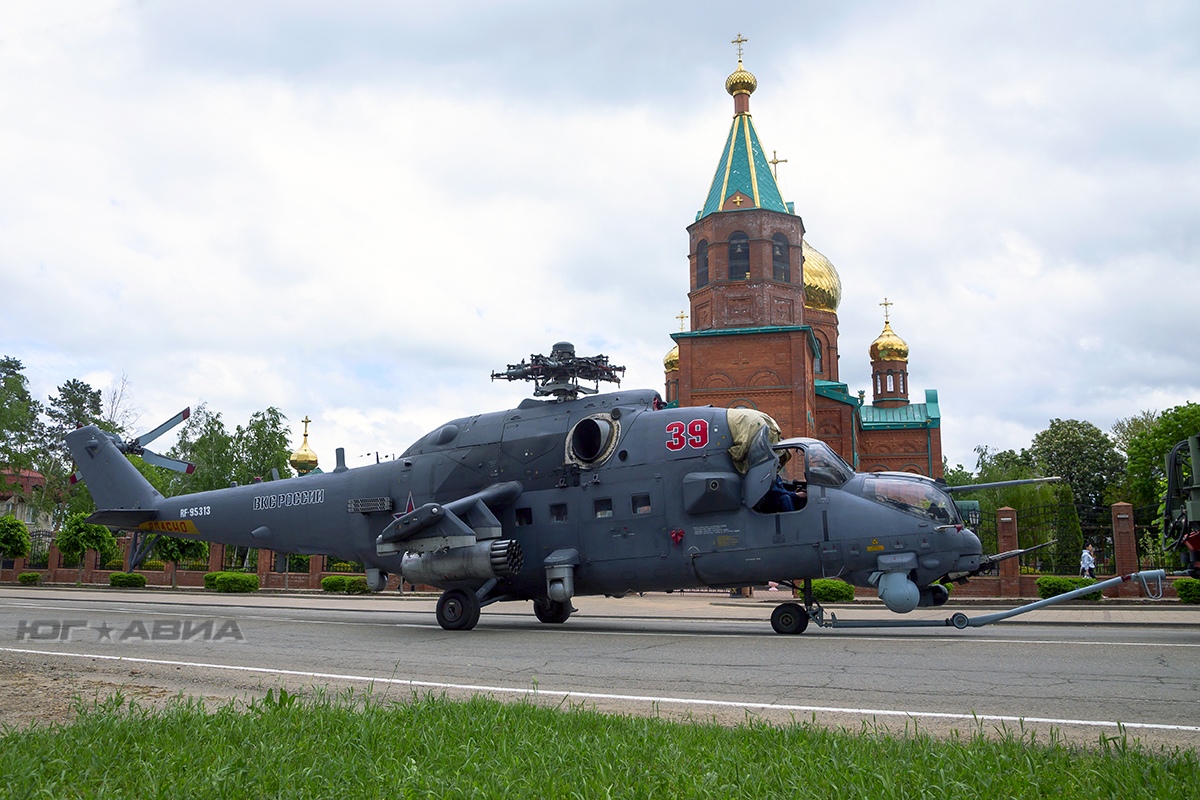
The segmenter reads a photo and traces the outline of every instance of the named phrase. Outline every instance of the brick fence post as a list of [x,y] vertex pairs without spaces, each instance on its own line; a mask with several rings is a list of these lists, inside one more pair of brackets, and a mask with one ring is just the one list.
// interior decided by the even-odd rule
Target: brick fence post
[[225,549],[225,544],[215,543],[210,543],[209,550],[208,568],[209,572],[216,572],[224,570]]
[[325,556],[317,554],[309,555],[308,586],[309,589],[316,589],[321,588],[321,573],[324,566]]
[[258,549],[257,571],[260,587],[265,588],[269,588],[272,565],[272,560],[274,555],[273,551],[263,548]]
[[[1016,511],[1009,507],[1004,507],[997,510],[997,549],[1001,553],[1013,550],[1018,548],[1018,528]],[[1000,562],[998,566],[1000,590],[1000,597],[1021,597],[1019,558],[1011,558]]]
[[[1112,515],[1113,545],[1116,574],[1123,575],[1138,571],[1139,567],[1137,552],[1137,545],[1133,514],[1133,508],[1130,503],[1122,502],[1113,504],[1111,511]],[[1119,585],[1118,596],[1125,597],[1136,597],[1141,595],[1141,583],[1132,581]]]

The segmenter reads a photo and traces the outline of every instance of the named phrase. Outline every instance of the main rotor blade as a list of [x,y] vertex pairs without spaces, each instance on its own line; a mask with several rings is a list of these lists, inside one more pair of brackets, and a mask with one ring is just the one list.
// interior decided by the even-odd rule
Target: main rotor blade
[[153,465],[169,469],[186,474],[192,474],[195,469],[195,465],[190,463],[165,457],[147,450],[144,450],[141,454],[141,458],[146,462]]
[[956,486],[948,486],[942,487],[944,491],[951,494],[1012,486],[1036,484],[1058,481],[1063,479],[1060,477],[1047,477],[1043,478],[1037,478],[1003,481],[979,484]]
[[164,433],[185,420],[190,416],[190,407],[185,409],[155,429],[138,437],[134,442],[138,447],[143,447],[153,441]]

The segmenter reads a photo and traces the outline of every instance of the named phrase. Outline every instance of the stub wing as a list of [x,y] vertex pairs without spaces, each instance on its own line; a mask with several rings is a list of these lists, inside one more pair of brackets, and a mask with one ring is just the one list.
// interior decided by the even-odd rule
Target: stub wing
[[523,491],[521,484],[516,482],[496,483],[480,491],[444,504],[427,503],[409,512],[396,514],[394,521],[387,526],[376,540],[377,554],[389,555],[407,552],[430,552],[441,549],[471,546],[480,540],[499,538],[502,532],[501,524],[487,505],[505,505],[516,499]]

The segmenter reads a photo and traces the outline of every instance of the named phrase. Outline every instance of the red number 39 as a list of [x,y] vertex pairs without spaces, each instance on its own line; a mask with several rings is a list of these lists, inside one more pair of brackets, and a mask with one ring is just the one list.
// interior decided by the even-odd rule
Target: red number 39
[[671,451],[680,451],[686,447],[703,448],[709,443],[709,432],[707,420],[702,419],[696,419],[686,423],[680,421],[672,422],[666,426],[667,437],[666,448]]

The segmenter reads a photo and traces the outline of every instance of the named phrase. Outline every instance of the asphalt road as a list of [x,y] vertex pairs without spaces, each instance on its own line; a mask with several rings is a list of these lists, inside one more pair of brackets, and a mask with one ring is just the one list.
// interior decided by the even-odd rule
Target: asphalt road
[[[433,619],[434,598],[277,595],[226,596],[167,592],[0,588],[0,658],[6,682],[20,674],[23,696],[51,702],[66,692],[114,687],[136,696],[138,689],[218,698],[255,697],[271,686],[349,688],[400,699],[429,691],[454,695],[477,693],[631,713],[736,723],[751,717],[770,721],[809,720],[858,730],[863,724],[931,731],[1056,731],[1068,739],[1091,744],[1124,732],[1146,744],[1200,748],[1200,607],[1103,605],[1040,611],[1016,621],[982,628],[813,629],[800,636],[776,636],[768,623],[772,603],[707,594],[575,599],[578,612],[563,626],[537,623],[529,603],[486,607],[475,631],[444,632]],[[840,619],[897,619],[880,606],[833,608]],[[906,616],[943,619],[957,609],[974,616],[990,609],[947,606]]]

